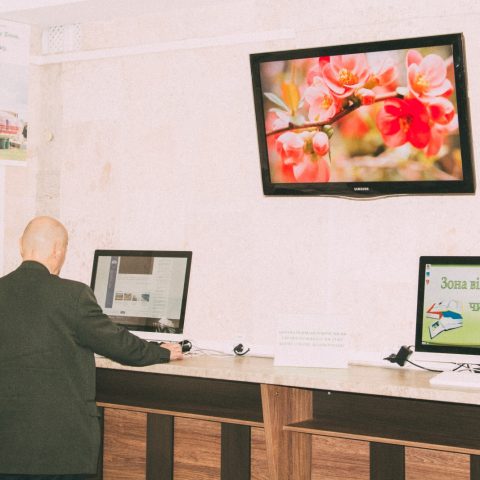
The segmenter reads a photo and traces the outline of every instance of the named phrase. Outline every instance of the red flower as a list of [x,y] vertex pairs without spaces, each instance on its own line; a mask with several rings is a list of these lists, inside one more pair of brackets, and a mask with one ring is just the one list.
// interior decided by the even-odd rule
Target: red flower
[[426,106],[430,116],[432,126],[431,129],[431,137],[429,142],[425,149],[426,156],[434,156],[439,152],[444,142],[444,137],[455,131],[458,127],[458,117],[456,116],[453,104],[448,100],[443,97],[438,97],[428,101]]
[[433,122],[438,123],[442,125],[446,125],[450,123],[455,116],[455,112],[453,104],[450,101],[443,97],[438,97],[430,100],[426,103],[427,109]]
[[403,99],[393,98],[385,101],[377,115],[376,122],[386,145],[392,147],[398,147],[408,142],[417,148],[422,149],[428,145],[431,136],[430,119],[426,107],[416,98]]

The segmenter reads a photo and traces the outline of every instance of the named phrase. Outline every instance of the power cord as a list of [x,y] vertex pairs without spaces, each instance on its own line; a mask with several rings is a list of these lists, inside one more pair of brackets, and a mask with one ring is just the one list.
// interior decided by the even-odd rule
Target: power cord
[[407,346],[403,345],[396,354],[391,354],[387,357],[383,359],[386,360],[390,362],[391,363],[395,363],[403,367],[413,352],[412,348],[409,346]]
[[[420,365],[410,361],[411,360],[406,360],[406,363],[408,363],[418,368],[428,371],[432,372],[441,373],[443,372],[443,370],[431,369]],[[454,371],[458,369],[456,368],[452,370]]]
[[[413,346],[407,346],[403,345],[396,354],[391,354],[387,357],[383,359],[391,363],[395,363],[403,367],[407,363],[424,370],[437,373],[441,373],[445,371],[443,370],[433,369],[420,365],[409,360],[409,359],[413,352]],[[474,367],[469,364],[464,363],[458,364],[453,363],[457,366],[450,371],[456,371],[462,368],[470,370],[476,373],[480,373],[480,368],[478,365]]]

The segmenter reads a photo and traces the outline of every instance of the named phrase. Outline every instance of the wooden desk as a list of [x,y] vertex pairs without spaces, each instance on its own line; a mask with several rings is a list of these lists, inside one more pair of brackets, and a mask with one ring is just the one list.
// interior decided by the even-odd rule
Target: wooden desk
[[[146,415],[145,476],[148,480],[174,479],[175,449],[175,419],[190,419],[220,423],[221,463],[219,479],[244,480],[253,477],[251,452],[252,430],[264,432],[266,472],[254,476],[274,480],[304,480],[312,478],[312,438],[322,437],[365,442],[369,449],[369,479],[374,480],[405,480],[405,448],[454,453],[470,458],[469,479],[480,479],[480,409],[480,392],[430,387],[430,373],[404,369],[352,366],[347,369],[321,369],[273,367],[271,359],[248,357],[193,357],[180,362],[139,368],[122,366],[103,358],[97,358],[97,402],[108,411],[140,412]],[[211,478],[197,473],[192,479]],[[139,478],[125,473],[125,478]]]

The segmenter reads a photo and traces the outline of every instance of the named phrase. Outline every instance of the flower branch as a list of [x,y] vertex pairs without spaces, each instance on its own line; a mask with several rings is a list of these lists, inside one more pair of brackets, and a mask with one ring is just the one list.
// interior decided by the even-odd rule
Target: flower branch
[[[321,128],[334,123],[360,107],[364,106],[359,99],[356,98],[351,105],[349,105],[342,110],[327,121],[305,123],[301,125],[297,125],[291,122],[289,122],[287,126],[270,131],[266,133],[267,137],[294,130],[306,130],[316,128]],[[372,103],[375,103],[387,100],[393,98],[398,98],[403,99],[405,94],[398,92],[391,92],[377,96]]]

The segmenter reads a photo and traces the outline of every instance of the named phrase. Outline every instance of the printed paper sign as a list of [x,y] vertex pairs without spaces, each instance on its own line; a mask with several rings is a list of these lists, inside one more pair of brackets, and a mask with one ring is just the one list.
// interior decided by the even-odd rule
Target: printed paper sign
[[283,316],[278,320],[274,362],[274,366],[322,367],[327,368],[344,368],[348,367],[347,342],[347,326],[343,318],[337,318],[333,315],[299,315]]

